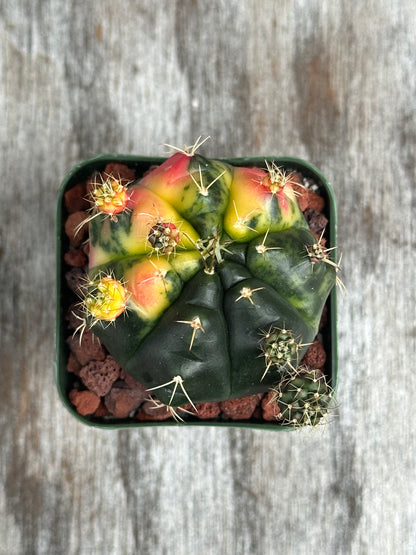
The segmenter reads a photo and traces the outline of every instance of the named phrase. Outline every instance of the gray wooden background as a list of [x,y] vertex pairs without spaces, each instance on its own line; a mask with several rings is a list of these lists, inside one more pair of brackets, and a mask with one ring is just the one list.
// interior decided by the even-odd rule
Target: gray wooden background
[[[416,122],[416,4],[411,0],[100,0],[1,0],[0,121],[1,136],[0,197],[0,342],[0,552],[7,554],[284,554],[416,554],[415,390]],[[207,156],[294,155],[316,163],[333,183],[339,206],[339,246],[343,254],[343,279],[349,292],[339,299],[339,409],[337,419],[324,430],[278,433],[232,428],[161,428],[118,431],[93,430],[77,422],[61,405],[53,380],[55,305],[54,233],[56,196],[62,176],[78,161],[101,152],[163,155],[162,143],[190,144],[200,135],[213,137],[202,149]]]

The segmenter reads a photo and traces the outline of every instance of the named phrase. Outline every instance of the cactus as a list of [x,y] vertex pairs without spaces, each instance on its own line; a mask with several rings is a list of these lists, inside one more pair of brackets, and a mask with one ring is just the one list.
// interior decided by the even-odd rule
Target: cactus
[[332,389],[328,384],[324,375],[320,370],[301,367],[284,376],[279,383],[273,390],[274,394],[271,401],[277,404],[278,409],[277,418],[280,422],[297,427],[309,425],[316,426],[326,421],[327,413],[333,406],[333,400]]
[[292,185],[294,175],[268,161],[265,168],[235,167],[221,161],[206,158],[195,152],[201,141],[190,149],[177,151],[156,168],[131,184],[107,175],[92,189],[89,222],[90,262],[88,283],[82,304],[85,314],[85,324],[99,337],[120,365],[157,395],[160,402],[172,407],[190,403],[225,400],[267,391],[295,369],[317,333],[323,306],[337,279],[338,265],[310,231],[298,204]]

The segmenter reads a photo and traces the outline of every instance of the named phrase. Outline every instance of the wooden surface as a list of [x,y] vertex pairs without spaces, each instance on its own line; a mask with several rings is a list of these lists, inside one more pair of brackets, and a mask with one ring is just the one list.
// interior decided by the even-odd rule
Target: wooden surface
[[[416,554],[415,391],[416,320],[415,315],[416,206],[415,193],[416,114],[416,10],[414,0],[216,0],[114,1],[1,0],[0,44],[1,173],[0,282],[1,327],[0,484],[0,552],[7,554],[350,554]],[[101,152],[161,155],[163,143],[190,144],[200,135],[213,137],[202,150],[208,156],[294,155],[315,163],[332,182],[339,206],[339,246],[343,254],[343,279],[349,293],[339,300],[339,412],[333,424],[317,432],[274,433],[242,429],[166,428],[108,431],[90,429],[77,422],[61,405],[53,380],[55,307],[54,230],[56,195],[63,176],[77,161]]]

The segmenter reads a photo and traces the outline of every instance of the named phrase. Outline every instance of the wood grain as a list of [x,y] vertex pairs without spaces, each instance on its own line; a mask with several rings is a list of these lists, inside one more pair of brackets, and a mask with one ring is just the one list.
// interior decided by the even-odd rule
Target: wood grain
[[[0,237],[1,406],[0,552],[7,554],[277,554],[416,554],[416,492],[414,407],[416,334],[415,299],[416,211],[416,34],[416,6],[411,0],[278,0],[190,0],[16,1],[0,1],[1,218]],[[56,195],[63,175],[78,161],[101,151],[161,155],[163,143],[190,144],[200,135],[212,135],[203,152],[210,156],[294,155],[315,163],[332,181],[339,207],[339,247],[343,254],[343,279],[349,292],[339,300],[339,407],[337,419],[322,432],[275,433],[241,429],[191,428],[159,428],[119,431],[93,430],[80,424],[62,408],[53,381],[55,307],[54,228]]]

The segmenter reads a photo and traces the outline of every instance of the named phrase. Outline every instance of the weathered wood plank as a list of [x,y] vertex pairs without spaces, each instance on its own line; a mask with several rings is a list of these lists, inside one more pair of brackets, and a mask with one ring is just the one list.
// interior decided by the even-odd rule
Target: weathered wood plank
[[[173,1],[33,2],[0,2],[1,149],[0,298],[2,402],[0,409],[1,449],[0,525],[1,553],[264,553],[416,553],[415,433],[412,419],[416,344],[415,289],[416,153],[416,8],[411,0],[351,2],[320,0]],[[204,148],[207,155],[286,154],[314,161],[332,181],[339,202],[339,240],[348,294],[339,300],[340,377],[338,418],[324,431],[277,434],[240,429],[192,428],[161,428],[111,432],[90,429],[78,423],[62,408],[52,380],[54,319],[54,219],[56,195],[61,178],[77,160],[102,152],[161,154],[163,143],[188,144],[201,134],[214,137]]]

